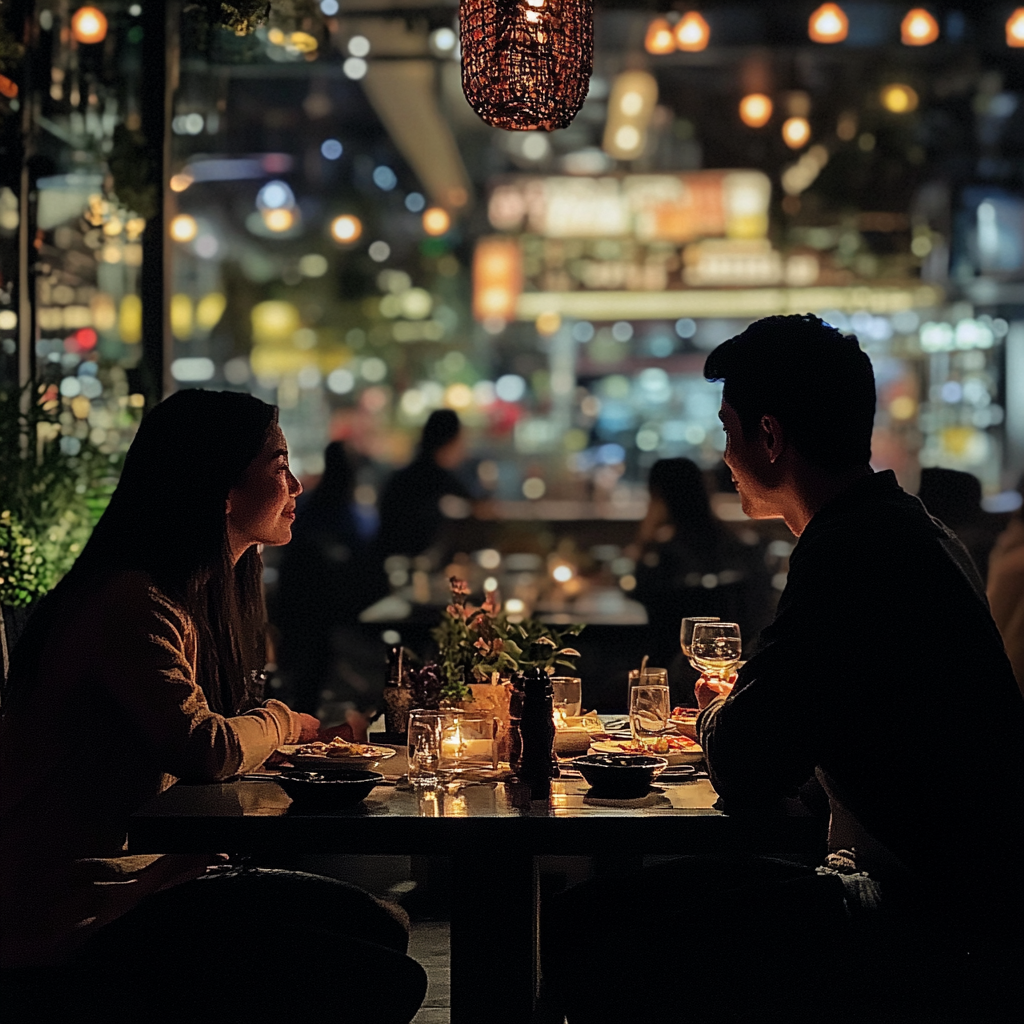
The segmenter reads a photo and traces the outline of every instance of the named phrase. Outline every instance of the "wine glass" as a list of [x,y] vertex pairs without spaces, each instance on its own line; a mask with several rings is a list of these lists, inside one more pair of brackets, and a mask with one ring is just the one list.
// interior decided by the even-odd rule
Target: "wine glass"
[[691,649],[692,638],[695,625],[699,623],[708,622],[717,622],[721,621],[719,617],[686,617],[681,620],[680,635],[680,644],[682,651],[693,667],[697,667],[692,658]]
[[667,685],[639,683],[630,690],[630,703],[629,707],[630,725],[633,742],[648,747],[652,741],[667,734],[670,730],[670,714],[671,708],[669,688]]
[[691,641],[691,656],[693,664],[711,681],[713,686],[721,692],[728,692],[730,675],[740,662],[742,651],[740,628],[738,624],[718,621],[712,622],[699,622],[694,625]]

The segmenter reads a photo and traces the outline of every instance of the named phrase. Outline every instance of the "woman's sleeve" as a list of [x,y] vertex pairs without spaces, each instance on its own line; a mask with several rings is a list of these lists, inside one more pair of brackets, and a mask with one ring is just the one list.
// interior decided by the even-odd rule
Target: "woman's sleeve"
[[123,585],[115,587],[108,600],[98,656],[101,680],[151,751],[161,772],[197,781],[216,781],[257,767],[281,744],[297,741],[300,729],[298,716],[282,703],[274,700],[242,716],[228,718],[211,711],[195,678],[192,627],[186,615],[141,578],[123,578]]

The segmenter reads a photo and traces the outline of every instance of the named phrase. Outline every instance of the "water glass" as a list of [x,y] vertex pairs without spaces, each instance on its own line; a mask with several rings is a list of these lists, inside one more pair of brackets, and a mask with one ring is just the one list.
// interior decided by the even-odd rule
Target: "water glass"
[[638,669],[630,670],[628,674],[627,697],[626,705],[628,713],[632,691],[635,686],[641,683],[656,685],[668,686],[668,670],[663,668],[649,667],[642,671]]
[[670,725],[671,705],[668,685],[660,685],[643,682],[636,685],[631,690],[629,707],[630,725],[633,742],[647,746],[660,737],[667,735],[672,730]]
[[580,715],[582,706],[581,691],[581,679],[577,677],[556,677],[551,678],[553,697],[553,705],[555,709],[560,709],[563,715],[567,717],[575,717]]
[[408,778],[412,784],[431,784],[437,781],[440,761],[440,729],[442,713],[435,710],[414,709],[409,713],[408,726]]

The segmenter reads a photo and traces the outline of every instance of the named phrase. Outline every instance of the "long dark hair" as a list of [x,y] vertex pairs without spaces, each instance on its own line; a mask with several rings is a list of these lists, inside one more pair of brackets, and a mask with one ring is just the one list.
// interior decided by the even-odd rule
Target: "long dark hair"
[[700,546],[713,546],[721,539],[721,529],[713,514],[703,476],[698,466],[690,459],[680,457],[658,460],[651,468],[648,480],[648,488],[652,497],[657,497],[665,502],[671,522],[677,528],[677,538],[686,543],[694,543]]
[[257,548],[251,546],[234,566],[227,538],[226,499],[264,445],[269,429],[277,420],[277,408],[244,393],[185,390],[172,395],[146,415],[128,452],[117,489],[83,551],[68,574],[35,610],[12,656],[8,701],[34,684],[42,651],[54,627],[116,571],[146,572],[161,592],[181,606],[193,621],[197,632],[197,679],[212,709],[231,716],[254,703],[254,680],[265,662],[265,611],[262,592],[262,560]]

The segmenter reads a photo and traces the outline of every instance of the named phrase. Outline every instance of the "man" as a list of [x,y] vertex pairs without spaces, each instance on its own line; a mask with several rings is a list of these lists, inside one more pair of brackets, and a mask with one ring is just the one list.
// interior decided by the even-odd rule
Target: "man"
[[[729,814],[773,807],[815,774],[828,795],[831,812],[828,865],[820,868],[758,858],[732,862],[683,859],[622,882],[622,903],[659,908],[645,915],[627,914],[630,928],[638,921],[670,941],[672,914],[695,942],[692,1019],[857,1019],[857,999],[913,1002],[944,981],[940,1004],[967,1006],[986,993],[998,1013],[1005,993],[991,980],[968,993],[962,969],[970,951],[991,963],[1004,942],[1019,942],[1023,705],[971,559],[955,537],[900,488],[892,472],[874,473],[869,464],[875,393],[871,363],[857,343],[811,315],[763,319],[711,352],[704,376],[725,382],[720,416],[727,435],[726,460],[750,518],[783,518],[798,540],[777,614],[727,697],[698,682],[699,731],[714,786]],[[569,1007],[569,1022],[622,1019],[623,1005],[574,1003],[563,974],[589,959],[596,976],[613,980],[618,962],[638,1020],[671,1005],[628,981],[644,968],[621,945],[606,953],[580,928],[579,897],[562,897],[552,916],[551,981]],[[575,965],[557,950],[575,933]]]

